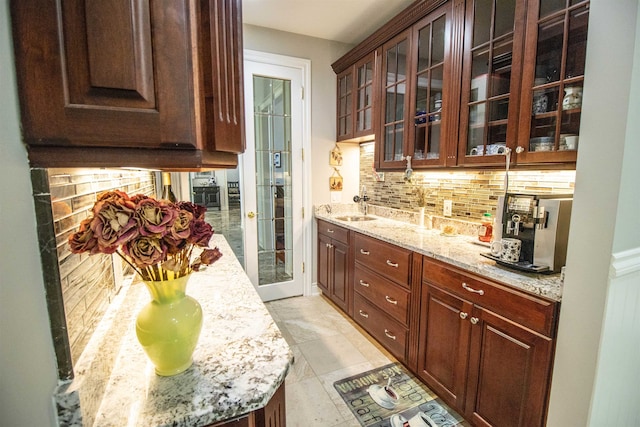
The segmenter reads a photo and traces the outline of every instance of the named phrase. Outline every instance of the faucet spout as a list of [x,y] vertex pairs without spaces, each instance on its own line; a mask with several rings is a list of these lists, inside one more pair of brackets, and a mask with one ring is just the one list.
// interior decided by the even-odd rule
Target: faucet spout
[[369,198],[366,193],[366,186],[362,185],[361,195],[356,195],[353,197],[353,201],[360,204],[360,209],[363,213],[366,216],[368,212],[368,207],[367,203],[369,199]]

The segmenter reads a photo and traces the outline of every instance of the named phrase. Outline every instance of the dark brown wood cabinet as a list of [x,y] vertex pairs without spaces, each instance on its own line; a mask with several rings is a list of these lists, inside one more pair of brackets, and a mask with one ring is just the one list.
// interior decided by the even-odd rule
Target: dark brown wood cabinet
[[244,152],[244,141],[241,0],[205,0],[108,2],[16,0],[11,2],[15,58],[21,110],[23,139],[27,145],[31,165],[37,167],[98,166],[137,166],[180,170],[213,167],[235,167],[238,153]]
[[[417,1],[333,64],[335,72],[345,72],[345,63],[363,56],[367,50],[381,49],[381,65],[377,103],[373,107],[379,119],[376,132],[376,168],[383,170],[405,169],[407,156],[411,156],[413,169],[452,167],[504,167],[506,147],[512,150],[511,161],[514,165],[546,165],[558,163],[574,168],[577,155],[585,63],[589,6],[589,0],[518,0],[499,2],[491,0],[450,0],[446,1]],[[344,120],[345,115],[338,113],[338,120]]]
[[410,341],[411,311],[411,269],[413,255],[411,251],[362,235],[355,233],[353,238],[354,264],[353,284],[354,290],[353,319],[360,325],[402,362],[406,362],[408,358],[408,349]]
[[326,296],[344,311],[350,314],[352,288],[350,278],[349,230],[318,219],[318,258],[317,271],[318,277],[317,282],[318,286]]
[[370,53],[350,67],[338,74],[337,79],[337,142],[361,142],[374,139],[375,135],[375,106],[374,102],[377,95],[378,82],[380,74],[379,70],[380,54],[377,50]]
[[423,279],[418,358],[418,374],[438,395],[475,425],[488,426],[544,426],[549,388],[558,307],[556,303],[517,291],[431,259],[424,258],[423,263]]

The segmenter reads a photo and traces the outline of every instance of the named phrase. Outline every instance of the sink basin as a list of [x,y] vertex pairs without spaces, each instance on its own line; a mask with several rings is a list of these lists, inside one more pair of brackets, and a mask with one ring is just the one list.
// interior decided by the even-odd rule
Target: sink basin
[[376,218],[371,216],[357,215],[349,215],[351,216],[346,216],[336,217],[336,219],[343,221],[351,222],[368,221],[375,220]]

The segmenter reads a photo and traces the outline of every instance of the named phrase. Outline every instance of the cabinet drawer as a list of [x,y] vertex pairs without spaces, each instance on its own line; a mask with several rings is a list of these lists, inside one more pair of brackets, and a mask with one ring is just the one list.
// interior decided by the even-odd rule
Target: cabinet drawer
[[356,262],[354,274],[354,287],[356,291],[396,320],[406,326],[408,321],[408,312],[410,292],[381,276],[362,267]]
[[435,284],[472,303],[492,310],[504,317],[535,331],[550,337],[555,337],[555,328],[557,308],[558,303],[539,298],[478,276],[473,275],[443,263],[434,260],[428,257],[423,257],[422,281]]
[[405,353],[407,333],[406,328],[386,315],[385,313],[356,292],[354,295],[354,320],[375,338],[396,357],[402,361],[405,359]]
[[318,234],[323,234],[329,236],[333,239],[340,241],[345,244],[348,244],[348,240],[349,230],[333,224],[322,220],[317,220]]
[[360,234],[355,234],[355,260],[370,269],[408,288],[409,288],[409,276],[412,252],[398,247]]

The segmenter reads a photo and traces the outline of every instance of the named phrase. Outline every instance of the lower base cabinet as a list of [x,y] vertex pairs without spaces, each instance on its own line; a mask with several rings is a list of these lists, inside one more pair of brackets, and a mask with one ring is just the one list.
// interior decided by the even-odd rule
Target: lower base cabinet
[[[459,271],[431,261],[424,261],[422,297],[418,357],[418,376],[446,402],[476,426],[544,426],[554,344],[556,307],[555,303],[495,287],[490,282],[465,276]],[[525,317],[529,314],[535,319],[531,325],[515,322],[495,308],[503,303],[507,313],[518,311]],[[435,272],[435,280],[430,280],[431,272]],[[544,331],[551,325],[548,336]]]
[[317,283],[323,294],[330,299],[344,311],[350,314],[352,288],[350,285],[350,276],[349,231],[345,229],[326,222],[318,220],[318,278]]

